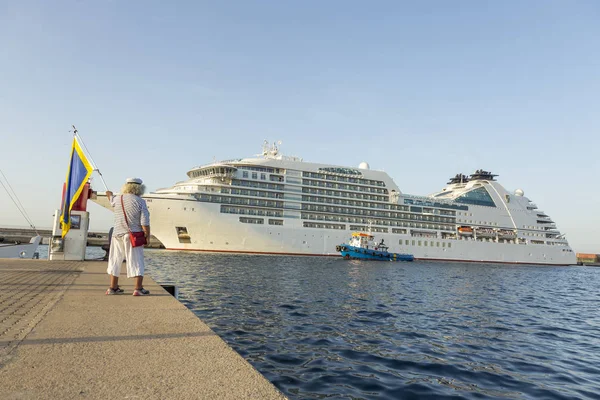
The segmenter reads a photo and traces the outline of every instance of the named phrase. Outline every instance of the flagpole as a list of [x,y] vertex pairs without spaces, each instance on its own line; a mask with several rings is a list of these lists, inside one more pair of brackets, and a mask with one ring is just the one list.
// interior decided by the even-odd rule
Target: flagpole
[[75,126],[73,125],[72,125],[75,138],[76,136],[82,144],[94,167],[94,169],[99,175],[101,180],[107,192],[109,190],[100,171],[97,167],[95,162],[92,157],[83,140],[79,134]]

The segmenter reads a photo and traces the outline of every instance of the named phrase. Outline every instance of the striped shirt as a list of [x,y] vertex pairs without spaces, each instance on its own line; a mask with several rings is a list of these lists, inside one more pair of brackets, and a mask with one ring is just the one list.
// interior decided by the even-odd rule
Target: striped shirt
[[[145,200],[136,195],[130,194],[125,194],[123,195],[113,196],[111,200],[111,204],[114,209],[114,215],[115,215],[113,236],[121,236],[125,234],[130,230],[133,232],[142,232],[142,226],[150,226],[150,221],[149,212]],[[123,212],[123,208],[121,205],[121,198],[125,201],[123,203],[129,225],[129,229],[128,229]]]

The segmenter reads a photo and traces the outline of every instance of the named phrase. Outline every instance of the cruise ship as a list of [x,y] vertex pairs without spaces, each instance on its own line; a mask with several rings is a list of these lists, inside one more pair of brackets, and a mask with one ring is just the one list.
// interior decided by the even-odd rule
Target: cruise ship
[[150,211],[152,232],[167,249],[195,251],[288,255],[339,256],[335,246],[346,242],[354,231],[371,231],[378,239],[384,239],[393,251],[413,254],[415,259],[501,263],[567,265],[576,264],[575,254],[553,220],[518,189],[511,193],[496,181],[497,175],[480,169],[471,175],[457,174],[440,190],[427,196],[404,194],[386,172],[373,170],[364,162],[355,168],[307,162],[299,158],[280,154],[278,145],[264,142],[262,153],[254,157],[222,161],[196,167],[187,172],[188,179],[144,196]]

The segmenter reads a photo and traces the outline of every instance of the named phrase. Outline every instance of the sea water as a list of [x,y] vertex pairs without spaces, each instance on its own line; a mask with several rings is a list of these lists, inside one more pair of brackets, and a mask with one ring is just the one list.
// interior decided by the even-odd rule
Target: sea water
[[520,398],[547,399],[600,398],[600,269],[591,267],[560,267],[466,263],[347,261],[340,258],[236,255],[159,251],[148,251],[148,271],[156,281],[172,281],[180,287],[180,300],[291,399]]

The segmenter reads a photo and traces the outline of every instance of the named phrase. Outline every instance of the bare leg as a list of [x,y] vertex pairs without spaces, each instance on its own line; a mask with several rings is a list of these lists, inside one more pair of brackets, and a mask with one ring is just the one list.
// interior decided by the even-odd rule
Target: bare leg
[[134,276],[135,282],[135,290],[140,289],[144,286],[142,284],[143,280],[143,276],[136,276],[135,278]]
[[118,287],[118,281],[119,277],[118,276],[110,275],[110,288],[115,289]]

